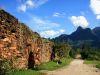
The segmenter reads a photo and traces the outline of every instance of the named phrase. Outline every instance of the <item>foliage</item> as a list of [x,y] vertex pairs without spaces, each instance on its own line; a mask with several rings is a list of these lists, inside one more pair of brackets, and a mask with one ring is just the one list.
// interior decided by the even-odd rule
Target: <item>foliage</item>
[[86,51],[82,51],[81,54],[83,59],[94,60],[100,60],[100,51],[98,50],[84,50]]
[[42,41],[45,43],[50,43],[50,41],[48,39],[44,38],[42,38]]
[[64,42],[60,43],[62,42],[56,42],[54,47],[55,55],[56,53],[58,57],[61,58],[65,57],[69,57],[69,53],[71,49],[71,46],[68,44]]
[[0,75],[10,75],[11,73],[11,67],[9,61],[8,61],[4,59],[0,59]]
[[23,70],[15,71],[11,74],[14,75],[43,75],[39,72],[34,70],[28,70],[30,69],[26,70]]
[[98,64],[100,61],[92,60],[86,60],[85,59],[84,64]]
[[93,64],[98,68],[100,69],[100,61],[94,60],[85,60],[84,64]]
[[31,37],[32,39],[36,38],[40,38],[40,36],[37,32],[33,32],[28,26],[23,23],[21,23],[19,24],[20,28],[20,32],[24,39],[26,37]]
[[96,67],[100,69],[100,61],[96,66]]
[[100,60],[100,50],[98,49],[93,48],[89,45],[91,44],[85,41],[80,45],[79,49],[81,50],[79,50],[81,54],[82,58],[82,59],[95,60]]
[[69,53],[70,57],[75,58],[76,58],[76,55],[79,54],[80,54],[80,49],[74,46],[73,46]]

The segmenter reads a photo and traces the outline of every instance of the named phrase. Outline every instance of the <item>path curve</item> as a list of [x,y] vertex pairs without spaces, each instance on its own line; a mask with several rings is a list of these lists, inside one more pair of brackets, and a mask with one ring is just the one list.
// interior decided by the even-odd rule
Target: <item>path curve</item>
[[73,60],[69,66],[66,66],[60,69],[54,71],[50,71],[45,74],[47,75],[100,75],[100,70],[98,70],[98,69],[94,67],[89,65],[83,64],[84,60],[78,59],[74,59],[76,60]]

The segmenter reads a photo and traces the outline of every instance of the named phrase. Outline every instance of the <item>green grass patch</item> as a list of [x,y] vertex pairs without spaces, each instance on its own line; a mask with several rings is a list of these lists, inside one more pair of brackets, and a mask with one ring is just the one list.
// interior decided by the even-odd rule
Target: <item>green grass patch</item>
[[98,64],[100,61],[92,60],[86,60],[85,59],[84,64]]
[[69,64],[72,60],[71,58],[65,59],[67,58],[63,58],[62,60],[61,58],[61,64],[57,64],[57,62],[53,61],[52,61],[45,63],[42,64],[38,66],[38,69],[41,70],[54,70],[64,66]]
[[100,69],[100,61],[97,65],[96,63],[96,67]]
[[39,72],[34,70],[28,70],[30,69],[26,70],[21,70],[12,72],[12,74],[10,75],[43,75]]
[[100,61],[98,60],[99,61],[93,60],[86,60],[85,59],[84,64],[92,64],[96,66],[96,67],[100,69]]
[[53,61],[52,61],[45,63],[44,63],[40,65],[36,68],[32,70],[28,69],[28,70],[23,69],[25,70],[18,70],[20,71],[17,70],[12,72],[11,75],[45,75],[39,71],[44,70],[54,70],[62,67],[69,64],[72,60],[72,58],[68,58],[68,59],[63,58],[62,60],[61,58],[61,64],[57,64],[57,62]]

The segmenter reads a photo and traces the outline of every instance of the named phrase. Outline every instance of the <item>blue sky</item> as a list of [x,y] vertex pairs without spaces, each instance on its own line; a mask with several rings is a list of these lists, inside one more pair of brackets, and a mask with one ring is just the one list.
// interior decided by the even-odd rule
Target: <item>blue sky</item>
[[19,21],[23,22],[24,23],[28,26],[34,31],[37,31],[42,37],[51,38],[58,36],[61,34],[70,34],[74,31],[75,31],[78,26],[80,26],[84,28],[91,27],[89,28],[94,28],[98,26],[100,26],[100,0],[0,0],[0,7],[4,9],[19,19]]

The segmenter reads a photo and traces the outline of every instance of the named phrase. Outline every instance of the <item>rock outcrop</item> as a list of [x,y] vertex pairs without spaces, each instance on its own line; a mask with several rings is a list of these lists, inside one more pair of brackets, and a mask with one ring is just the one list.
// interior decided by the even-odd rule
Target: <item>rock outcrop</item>
[[34,32],[28,28],[25,24],[19,22],[18,19],[17,19],[13,16],[3,10],[0,10],[0,59],[5,59],[10,61],[11,63],[13,68],[21,68],[19,69],[26,68],[31,68],[44,62],[47,62],[51,60],[52,47],[52,43],[46,39],[41,38],[39,34],[36,32]]

